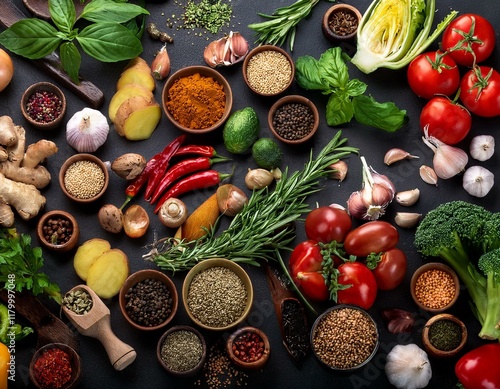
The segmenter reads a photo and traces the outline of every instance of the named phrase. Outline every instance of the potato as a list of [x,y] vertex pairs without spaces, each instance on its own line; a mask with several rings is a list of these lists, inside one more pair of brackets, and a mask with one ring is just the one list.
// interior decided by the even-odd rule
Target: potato
[[146,210],[142,206],[138,205],[131,205],[125,212],[123,220],[123,227],[125,232],[128,237],[133,238],[138,238],[143,236],[146,232],[150,224],[150,220]]
[[115,248],[107,251],[100,255],[92,265],[88,271],[87,284],[98,296],[104,299],[110,298],[118,294],[129,274],[129,264],[127,255],[120,249]]
[[125,101],[118,110],[115,122],[115,128],[118,133],[129,140],[143,140],[148,139],[156,128],[161,119],[161,108],[159,104],[155,102],[151,103],[141,96],[135,96]]
[[131,68],[125,70],[120,76],[117,82],[116,89],[118,90],[122,88],[128,84],[138,84],[153,92],[156,87],[156,82],[151,73],[151,69],[148,68],[147,72],[140,68],[135,68],[131,67]]
[[121,104],[128,99],[135,96],[142,96],[151,101],[152,103],[154,100],[154,96],[152,92],[148,89],[141,85],[137,84],[127,84],[117,91],[112,97],[109,104],[108,113],[109,119],[114,123],[116,116],[117,111]]
[[82,280],[86,281],[88,276],[88,272],[90,268],[98,258],[105,252],[109,251],[111,247],[110,243],[106,240],[98,238],[95,238],[88,240],[78,247],[74,257],[74,268],[77,274]]

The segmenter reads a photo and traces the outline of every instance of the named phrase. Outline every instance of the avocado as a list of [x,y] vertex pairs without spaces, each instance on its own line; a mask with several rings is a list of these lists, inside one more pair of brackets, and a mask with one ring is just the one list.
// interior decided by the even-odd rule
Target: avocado
[[259,119],[254,109],[250,107],[247,107],[234,112],[230,115],[225,124],[223,130],[223,139],[225,147],[230,153],[237,154],[244,154],[250,152],[252,146],[258,138],[260,127]]
[[252,149],[252,156],[258,166],[262,168],[270,170],[280,166],[282,162],[282,152],[279,146],[273,139],[269,138],[260,138],[253,144]]

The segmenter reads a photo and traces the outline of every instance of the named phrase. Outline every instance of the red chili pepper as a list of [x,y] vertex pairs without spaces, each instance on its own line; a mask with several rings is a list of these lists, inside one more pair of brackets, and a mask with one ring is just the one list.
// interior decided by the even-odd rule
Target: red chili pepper
[[161,197],[154,211],[156,213],[158,212],[165,201],[170,198],[177,197],[185,193],[193,190],[202,189],[217,185],[223,180],[232,174],[222,174],[214,170],[207,170],[205,171],[197,172],[178,181]]
[[228,159],[221,157],[217,158],[201,157],[193,158],[183,160],[170,168],[163,177],[161,181],[155,189],[151,197],[150,202],[154,204],[168,187],[178,179],[188,174],[203,170],[209,169],[213,163],[223,161]]
[[210,157],[218,157],[218,155],[216,151],[212,146],[200,145],[187,145],[179,148],[175,154],[177,156],[181,156],[193,154],[201,156]]

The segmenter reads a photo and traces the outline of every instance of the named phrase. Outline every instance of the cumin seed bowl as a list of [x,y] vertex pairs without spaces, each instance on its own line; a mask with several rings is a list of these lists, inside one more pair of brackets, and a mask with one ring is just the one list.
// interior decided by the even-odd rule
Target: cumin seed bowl
[[[201,261],[188,272],[184,280],[182,288],[182,298],[185,309],[190,319],[198,326],[204,329],[214,331],[226,331],[234,328],[244,321],[252,309],[254,293],[251,279],[245,270],[238,264],[230,260],[222,258],[215,258]],[[224,316],[220,312],[225,312]]]
[[[165,83],[162,93],[162,106],[165,113],[170,122],[179,129],[188,133],[197,134],[203,134],[214,131],[222,125],[227,119],[231,112],[233,101],[233,95],[232,90],[228,81],[220,72],[207,66],[188,66],[177,71],[170,76]],[[201,77],[213,79],[216,83],[220,85],[225,96],[225,103],[224,110],[220,118],[216,122],[209,126],[202,128],[196,128],[180,121],[168,107],[168,106],[172,100],[170,92],[172,87],[180,80],[189,77],[195,76],[197,74]],[[185,89],[188,94],[190,91]]]
[[49,82],[39,82],[32,85],[26,89],[21,98],[20,107],[23,116],[28,123],[37,129],[46,130],[51,130],[57,128],[62,124],[66,111],[66,99],[62,90],[54,84]]

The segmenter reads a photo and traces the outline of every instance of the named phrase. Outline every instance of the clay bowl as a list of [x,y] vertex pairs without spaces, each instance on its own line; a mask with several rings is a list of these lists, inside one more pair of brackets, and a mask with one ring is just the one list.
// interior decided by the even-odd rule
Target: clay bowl
[[37,378],[37,374],[35,372],[35,365],[37,361],[46,351],[54,349],[59,349],[65,352],[69,355],[69,360],[72,368],[71,377],[68,382],[64,386],[57,386],[62,389],[71,389],[77,387],[81,379],[81,363],[80,358],[78,354],[74,349],[69,346],[65,344],[59,343],[49,343],[36,351],[32,358],[29,368],[30,381],[34,384],[36,388],[41,389],[48,387],[47,385],[43,385]]
[[[460,288],[460,283],[457,274],[448,266],[444,264],[437,262],[430,262],[432,263],[427,263],[418,268],[414,273],[411,279],[410,286],[411,294],[414,301],[420,308],[426,311],[434,313],[440,313],[445,311],[452,307],[458,299]],[[433,271],[434,270],[443,271],[447,273],[452,278],[454,286],[454,295],[448,304],[437,307],[429,307],[419,300],[416,290],[417,281],[421,275],[429,271]]]
[[[187,274],[184,280],[182,288],[182,298],[184,307],[190,319],[198,326],[204,329],[214,331],[226,331],[234,328],[244,321],[250,312],[253,302],[253,288],[251,280],[248,274],[241,266],[234,262],[223,258],[215,258],[213,259],[203,260],[193,267]],[[240,278],[246,290],[246,304],[240,317],[228,324],[223,326],[217,326],[206,324],[193,313],[189,306],[188,299],[191,283],[198,274],[206,270],[215,267],[224,267],[230,270]],[[206,296],[206,300],[210,298],[210,296]]]
[[[172,124],[181,130],[189,133],[198,134],[202,134],[214,131],[224,123],[230,114],[232,109],[233,97],[232,91],[230,85],[226,79],[216,70],[206,66],[188,66],[177,71],[170,76],[165,83],[162,93],[162,104],[165,114]],[[216,123],[209,127],[203,128],[192,128],[180,123],[174,116],[167,107],[167,103],[169,100],[169,92],[171,88],[178,79],[191,76],[197,73],[204,77],[211,77],[222,86],[225,94],[225,107],[223,115]]]
[[[202,334],[195,328],[190,326],[182,325],[178,325],[170,328],[162,335],[158,342],[157,347],[157,358],[161,366],[170,374],[177,377],[190,377],[195,375],[199,373],[202,369],[204,365],[206,359],[207,353],[207,347],[206,342]],[[202,349],[201,356],[197,364],[191,368],[186,370],[175,370],[165,362],[162,358],[162,347],[166,339],[172,334],[179,331],[187,331],[192,333],[196,335],[200,340]]]
[[[44,248],[54,251],[65,252],[72,250],[77,245],[80,231],[79,226],[75,218],[68,212],[60,210],[53,210],[42,215],[37,224],[37,236],[40,243]],[[63,233],[67,238],[63,238],[63,241],[55,232],[57,227],[66,229]]]
[[[297,144],[301,144],[312,138],[318,130],[319,122],[319,114],[317,108],[314,103],[305,97],[298,95],[289,95],[281,98],[273,104],[268,113],[268,125],[275,137],[282,142],[293,145]],[[280,108],[290,105],[295,105],[297,104],[303,105],[309,108],[313,116],[314,120],[309,132],[303,136],[296,139],[290,134],[286,134],[282,132],[281,127],[289,127],[287,126],[275,126],[275,115]],[[295,123],[299,124],[301,123],[297,122]]]
[[[143,269],[145,270],[140,270],[130,275],[126,280],[119,292],[119,303],[122,314],[128,323],[134,328],[145,331],[154,331],[163,328],[169,324],[175,316],[178,308],[178,294],[174,283],[169,277],[160,271],[151,269]],[[170,314],[163,322],[155,326],[148,326],[142,325],[133,320],[128,314],[126,309],[127,301],[125,296],[132,287],[138,283],[147,279],[153,279],[158,280],[167,286],[172,301]]]
[[[61,167],[59,174],[59,182],[61,189],[66,196],[75,202],[84,204],[92,202],[100,198],[106,191],[109,184],[109,173],[106,166],[102,160],[92,154],[82,153],[78,153],[68,158]],[[85,161],[93,163],[100,167],[104,175],[104,181],[101,190],[95,195],[90,197],[82,196],[77,196],[75,191],[68,191],[65,182],[67,172],[70,167],[80,161]],[[93,178],[88,175],[86,179],[89,183]]]
[[[293,60],[287,52],[278,46],[272,45],[262,45],[254,48],[245,57],[242,68],[243,76],[245,82],[249,89],[256,94],[262,96],[276,96],[287,90],[293,82],[295,73],[295,65]],[[282,79],[284,72],[284,68],[265,60],[265,55],[269,52],[275,52],[285,57],[288,62],[291,71],[288,79]],[[258,77],[249,75],[249,68],[252,69],[257,60],[260,65],[256,69],[265,69]],[[264,89],[272,85],[278,85],[282,85],[281,88]],[[258,55],[260,56],[254,59]]]
[[[422,340],[425,350],[431,355],[435,357],[450,357],[454,356],[460,352],[466,344],[467,338],[467,329],[463,322],[455,316],[447,313],[443,313],[434,316],[429,319],[425,325],[422,332]],[[454,323],[460,328],[461,334],[461,339],[459,344],[454,348],[450,350],[443,350],[436,347],[432,342],[430,336],[431,331],[432,333],[432,325],[442,320],[446,320],[450,321]]]
[[[20,107],[22,113],[26,121],[35,128],[43,130],[50,130],[60,126],[64,118],[66,111],[66,99],[62,90],[55,85],[49,82],[40,82],[32,85],[26,89],[21,98]],[[35,115],[35,113],[29,113],[28,104],[31,104],[30,100],[33,95],[40,92],[46,94],[52,99],[58,99],[59,103],[59,107],[56,108],[51,106],[47,107],[56,112],[52,115],[53,119],[44,118]],[[35,107],[34,110],[36,110],[36,106],[40,106],[40,103],[32,103]]]
[[[260,329],[250,326],[246,326],[237,329],[230,335],[226,343],[226,349],[229,357],[235,365],[241,368],[251,370],[257,370],[263,368],[268,362],[270,355],[270,344],[267,335]],[[239,353],[240,342],[245,342],[251,339],[252,336],[256,336],[259,338],[254,341],[261,343],[263,348],[262,355],[257,360],[247,361],[243,360]]]
[[[362,16],[359,10],[354,6],[347,4],[336,4],[329,8],[325,13],[322,20],[322,31],[325,37],[332,42],[337,43],[344,41],[349,41],[354,39],[357,33],[357,28],[361,22]],[[353,24],[356,28],[345,28],[345,23]]]

